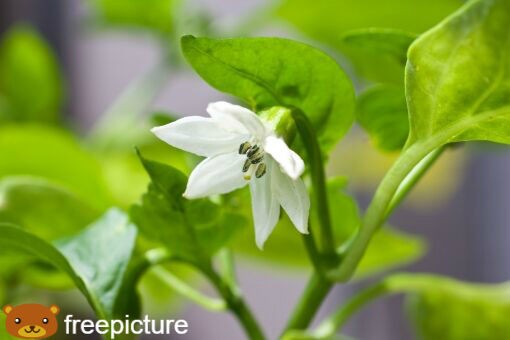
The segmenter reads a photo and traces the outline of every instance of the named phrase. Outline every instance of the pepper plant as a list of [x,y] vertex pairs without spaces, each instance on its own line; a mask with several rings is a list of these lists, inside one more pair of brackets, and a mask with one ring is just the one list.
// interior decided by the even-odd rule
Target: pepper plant
[[[44,131],[52,136],[42,143],[65,144],[67,154],[83,153],[79,162],[90,164],[82,179],[40,170],[30,173],[31,177],[6,177],[0,184],[0,240],[5,286],[10,288],[20,277],[32,277],[31,285],[42,285],[34,272],[43,270],[46,279],[64,274],[70,280],[53,285],[53,289],[74,286],[83,294],[98,318],[140,317],[144,305],[138,288],[146,272],[158,273],[177,293],[213,312],[228,311],[234,315],[249,339],[266,339],[264,329],[246,303],[235,274],[234,254],[243,254],[247,235],[258,256],[277,261],[264,246],[279,238],[277,245],[283,253],[306,252],[311,276],[281,332],[282,339],[330,339],[338,337],[349,318],[372,300],[395,293],[410,295],[416,332],[424,339],[506,339],[510,329],[504,317],[510,306],[508,285],[474,285],[431,274],[401,273],[382,275],[372,284],[344,301],[315,327],[310,326],[332,287],[415,260],[423,248],[421,240],[397,232],[387,225],[391,215],[445,150],[459,143],[477,141],[510,144],[510,0],[470,0],[421,34],[393,28],[353,29],[339,37],[356,67],[367,63],[361,56],[366,50],[402,72],[400,80],[372,68],[364,70],[381,84],[357,96],[349,76],[331,56],[312,46],[289,39],[270,37],[214,38],[185,35],[179,40],[183,58],[207,84],[229,96],[235,104],[217,100],[204,109],[210,116],[193,116],[176,119],[158,116],[150,123],[132,124],[139,116],[123,121],[116,119],[128,105],[122,101],[109,119],[103,121],[85,144],[94,157],[108,158],[109,143],[126,129],[149,129],[166,144],[157,144],[164,159],[157,160],[141,139],[135,155],[151,181],[140,199],[121,208],[107,208],[113,200],[108,193],[90,192],[90,187],[100,187],[92,175],[109,161],[89,162],[89,155],[65,134]],[[378,186],[366,210],[361,217],[355,201],[345,190],[346,179],[326,177],[325,165],[356,120],[383,150],[398,151],[399,155]],[[133,23],[168,38],[176,33],[167,27],[166,16],[117,16],[109,1],[96,1],[109,24]],[[194,286],[189,276],[176,274],[166,263],[179,263],[203,277],[217,290],[218,298],[207,297]],[[0,72],[0,118],[8,120],[16,106],[17,92]],[[0,151],[7,154],[17,139],[26,142],[24,132],[41,135],[38,126],[27,126],[21,132],[9,124],[0,132]],[[299,1],[281,7],[280,14],[298,22],[291,6],[299,6]],[[392,247],[403,247],[403,253],[375,265],[370,260],[391,255]],[[303,243],[288,242],[276,234],[284,229]],[[9,69],[7,52],[0,54],[0,68]],[[34,114],[28,106],[20,116],[22,120]],[[165,59],[174,56],[165,50]],[[160,7],[171,4],[161,0]],[[45,114],[43,120],[54,119]]]

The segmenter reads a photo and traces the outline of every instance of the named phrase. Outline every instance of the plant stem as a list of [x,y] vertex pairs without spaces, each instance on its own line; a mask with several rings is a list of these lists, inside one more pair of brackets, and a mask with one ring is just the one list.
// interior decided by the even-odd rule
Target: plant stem
[[317,210],[317,215],[319,219],[321,231],[321,239],[322,249],[325,255],[331,257],[333,262],[336,260],[334,239],[331,224],[328,199],[326,185],[324,166],[321,152],[314,129],[305,114],[299,108],[292,108],[292,116],[299,132],[308,155],[311,166],[311,173],[313,185],[313,191],[315,198],[315,206]]
[[222,279],[216,272],[211,265],[205,268],[201,268],[204,274],[209,278],[211,282],[226,302],[229,309],[238,320],[242,326],[249,339],[254,340],[264,340],[265,338],[259,325],[254,316],[242,298],[238,293],[233,291],[231,287],[225,282]]
[[[338,270],[335,270],[333,275],[338,281],[343,282],[347,281],[351,278],[369,243],[373,235],[388,215],[388,209],[396,207],[391,205],[395,195],[401,184],[407,177],[419,162],[442,143],[434,139],[432,139],[426,143],[416,143],[405,149],[383,179],[378,188],[367,210],[363,220],[361,229],[347,251]],[[402,192],[408,193],[411,186]]]
[[152,273],[156,275],[162,282],[166,284],[173,289],[178,293],[199,305],[205,309],[216,312],[225,310],[227,306],[224,300],[210,297],[207,296],[198,291],[164,268],[159,266],[152,268]]
[[349,318],[353,314],[366,304],[387,292],[386,286],[384,282],[381,282],[366,289],[353,297],[339,309],[319,325],[317,329],[313,333],[314,338],[325,339],[333,336],[337,330],[341,329],[341,328]]
[[322,268],[321,257],[321,255],[318,250],[315,243],[314,237],[312,233],[311,233],[307,235],[302,235],[302,238],[310,260],[314,268],[315,272],[316,272],[322,276],[324,276],[324,268]]
[[442,154],[445,150],[447,146],[443,146],[436,149],[426,156],[423,160],[418,163],[403,181],[399,186],[389,205],[386,218],[391,215],[393,211],[403,200],[411,190],[430,168]]
[[310,324],[325,298],[328,294],[333,284],[317,273],[314,273],[311,278],[303,294],[286,326],[284,333],[293,329],[305,329]]

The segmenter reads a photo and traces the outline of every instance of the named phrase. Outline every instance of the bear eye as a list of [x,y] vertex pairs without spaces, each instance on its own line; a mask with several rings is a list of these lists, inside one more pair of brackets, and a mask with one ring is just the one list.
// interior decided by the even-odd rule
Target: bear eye
[[42,322],[44,323],[42,324],[46,324],[50,321],[46,318],[43,318]]
[[21,323],[21,319],[19,318],[17,318],[13,321],[17,324],[20,324]]

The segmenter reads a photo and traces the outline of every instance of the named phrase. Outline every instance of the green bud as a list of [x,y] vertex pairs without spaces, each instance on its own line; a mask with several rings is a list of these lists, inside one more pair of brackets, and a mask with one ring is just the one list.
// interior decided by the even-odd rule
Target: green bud
[[294,121],[291,114],[291,110],[287,108],[279,106],[276,106],[264,111],[259,113],[260,118],[266,123],[273,129],[274,129],[277,135],[285,140],[287,144],[291,144],[296,134],[296,130]]

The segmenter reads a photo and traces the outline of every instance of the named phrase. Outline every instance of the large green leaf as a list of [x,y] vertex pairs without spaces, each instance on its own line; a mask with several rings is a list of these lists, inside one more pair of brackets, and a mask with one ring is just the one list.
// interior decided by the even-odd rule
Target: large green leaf
[[393,151],[400,150],[404,145],[408,137],[409,131],[409,121],[404,90],[401,86],[384,85],[380,85],[371,88],[360,95],[357,100],[356,115],[357,120],[370,136],[378,148],[385,151]]
[[0,43],[0,122],[5,120],[12,121],[30,121],[55,122],[60,119],[59,111],[62,103],[62,80],[56,58],[50,48],[34,30],[26,26],[15,26],[5,35]]
[[[60,242],[55,246],[32,234],[12,225],[0,224],[0,247],[3,254],[18,255],[30,255],[40,260],[48,263],[67,274],[93,307],[99,318],[111,318],[118,299],[125,298],[117,295],[121,285],[127,265],[130,260],[136,237],[136,229],[128,220],[126,215],[117,210],[111,210],[86,230],[75,237]],[[118,315],[123,315],[124,311],[120,311]]]
[[406,92],[409,110],[411,130],[409,144],[428,139],[436,146],[450,142],[472,140],[484,140],[510,144],[510,2],[506,0],[475,0],[466,4],[463,8],[415,41],[409,49],[409,61],[406,68]]
[[171,32],[173,28],[173,8],[176,2],[175,0],[146,0],[142,1],[138,0],[91,0],[92,5],[94,6],[97,12],[97,16],[100,22],[107,25],[125,27],[150,29],[160,33],[167,34]]
[[110,204],[111,198],[106,186],[100,166],[96,159],[79,145],[75,138],[65,131],[55,128],[39,125],[8,125],[0,129],[0,178],[16,175],[26,175],[44,178],[63,186],[94,207],[102,209]]
[[185,35],[182,39],[182,48],[185,56],[197,73],[212,86],[219,90],[240,98],[257,111],[279,105],[284,106],[296,106],[306,113],[316,130],[322,147],[326,150],[330,149],[346,132],[352,124],[353,118],[354,98],[352,86],[346,75],[333,59],[320,51],[304,44],[281,38],[246,38],[224,39],[197,38]]
[[[350,44],[343,39],[345,34],[350,31],[371,28],[395,30],[414,33],[424,32],[452,12],[462,4],[462,0],[361,0],[315,0],[312,7],[308,0],[285,0],[277,9],[277,14],[291,23],[303,32],[318,41],[329,44],[347,56],[361,74],[368,78],[385,82],[402,83],[402,62],[386,54],[369,54],[356,48],[351,48]],[[379,41],[384,42],[385,39]]]
[[141,204],[132,206],[130,216],[138,226],[142,235],[157,245],[167,247],[174,256],[196,263],[208,258],[227,243],[231,237],[246,222],[239,215],[222,211],[219,206],[206,199],[192,200],[186,200],[182,195],[185,190],[187,179],[185,175],[176,169],[167,165],[140,158],[151,179],[148,191],[142,198]]

